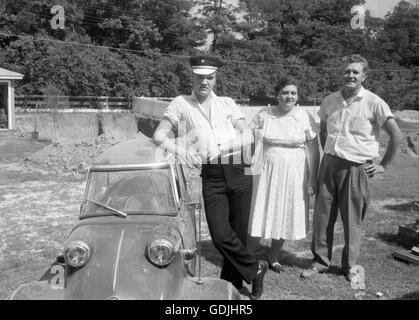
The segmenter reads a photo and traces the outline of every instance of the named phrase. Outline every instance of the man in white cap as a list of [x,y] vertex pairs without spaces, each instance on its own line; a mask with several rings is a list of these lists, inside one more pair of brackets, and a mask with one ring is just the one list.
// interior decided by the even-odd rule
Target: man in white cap
[[[263,279],[268,267],[267,261],[257,261],[246,247],[252,190],[252,176],[244,173],[246,166],[242,157],[243,149],[251,145],[253,138],[251,131],[247,125],[245,117],[235,102],[230,98],[217,96],[213,91],[216,84],[218,68],[223,65],[217,58],[202,56],[190,58],[193,74],[193,91],[190,96],[184,95],[176,97],[168,106],[160,123],[154,134],[154,142],[170,152],[178,155],[181,161],[191,167],[201,167],[202,187],[206,216],[213,243],[223,257],[224,261],[221,273],[221,278],[230,282],[238,289],[242,289],[244,279],[248,283],[252,283],[251,299],[259,299],[263,291]],[[199,146],[196,148],[176,145],[172,139],[175,131],[184,131]]]

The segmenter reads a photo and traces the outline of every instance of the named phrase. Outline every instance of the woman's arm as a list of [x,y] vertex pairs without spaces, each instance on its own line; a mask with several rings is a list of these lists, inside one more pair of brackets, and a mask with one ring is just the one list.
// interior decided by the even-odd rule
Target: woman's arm
[[315,138],[308,141],[307,142],[308,153],[309,163],[309,177],[308,186],[312,188],[314,194],[318,193],[317,192],[317,177],[320,157],[319,146],[318,138],[316,136]]
[[327,122],[322,120],[320,123],[320,131],[319,136],[321,145],[323,150],[324,150],[325,145],[327,137]]

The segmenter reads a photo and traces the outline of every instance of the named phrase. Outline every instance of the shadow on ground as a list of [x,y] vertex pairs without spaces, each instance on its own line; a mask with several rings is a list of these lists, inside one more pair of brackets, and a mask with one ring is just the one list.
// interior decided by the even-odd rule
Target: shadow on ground
[[419,291],[415,292],[409,293],[405,295],[404,295],[401,297],[396,298],[393,300],[419,300]]
[[400,204],[394,205],[384,205],[383,207],[391,210],[398,211],[417,211],[419,214],[419,200],[415,201]]
[[[308,258],[300,257],[296,254],[282,249],[280,263],[284,266],[292,268],[305,269],[309,269],[312,263],[312,259]],[[215,266],[221,269],[223,262],[222,257],[214,246],[211,240],[207,240],[202,242],[201,254],[204,259]],[[269,247],[267,246],[259,245],[254,252],[254,258],[262,260],[268,260],[269,252]],[[340,276],[344,274],[343,273],[340,267],[335,265],[331,265],[327,273]]]
[[399,244],[398,239],[398,235],[393,233],[387,233],[383,232],[385,233],[377,233],[376,237],[379,239],[383,240],[385,243],[393,245],[397,245]]

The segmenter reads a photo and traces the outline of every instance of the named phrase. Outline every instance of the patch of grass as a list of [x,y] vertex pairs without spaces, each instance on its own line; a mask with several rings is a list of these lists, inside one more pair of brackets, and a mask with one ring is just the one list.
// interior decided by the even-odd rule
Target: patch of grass
[[[400,149],[393,162],[384,174],[379,174],[371,179],[371,183],[373,194],[373,198],[377,200],[392,198],[401,199],[413,199],[417,198],[419,187],[419,154],[417,158],[410,157],[407,142],[407,137],[410,136],[415,144],[418,152],[419,150],[419,132],[415,131],[406,130],[402,130],[403,139]],[[380,140],[380,159],[384,156],[389,138],[383,131]]]
[[[270,270],[266,276],[265,294],[262,299],[289,300],[316,299],[335,300],[351,300],[356,299],[355,294],[363,293],[357,297],[364,300],[389,299],[414,299],[417,295],[419,284],[419,267],[396,260],[391,255],[398,247],[396,242],[387,240],[394,238],[397,234],[399,224],[407,223],[416,218],[416,212],[399,212],[388,209],[384,206],[393,205],[400,202],[388,200],[388,202],[373,202],[365,221],[360,256],[357,263],[365,268],[365,276],[366,290],[361,292],[353,289],[345,279],[340,268],[340,262],[343,246],[343,233],[342,224],[339,218],[335,226],[335,244],[332,260],[332,266],[327,274],[318,275],[313,279],[303,281],[300,277],[301,271],[309,267],[311,263],[310,241],[311,233],[307,238],[297,241],[285,243],[280,262],[284,265],[285,272],[279,275]],[[269,247],[260,245],[256,250],[258,258],[267,259]],[[211,252],[211,257],[209,261],[215,260],[221,267],[221,257],[217,258],[215,249],[210,251],[208,244],[203,254]],[[375,295],[379,292],[385,294],[381,299]],[[246,286],[251,290],[251,285]]]
[[392,165],[387,169],[385,173],[376,175],[375,177],[371,178],[372,195],[373,199],[382,200],[390,198],[403,199],[418,199],[419,181],[419,159],[413,159],[403,154],[399,154]]

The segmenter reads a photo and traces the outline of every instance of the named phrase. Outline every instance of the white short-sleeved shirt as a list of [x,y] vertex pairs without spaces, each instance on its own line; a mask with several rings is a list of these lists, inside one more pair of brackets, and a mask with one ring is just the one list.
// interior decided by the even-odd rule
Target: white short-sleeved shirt
[[358,163],[361,163],[378,158],[379,154],[379,142],[380,130],[387,119],[394,116],[386,102],[376,95],[362,87],[356,97],[347,104],[340,91],[331,94],[326,97],[322,103],[318,114],[321,120],[327,123],[327,137],[324,152],[330,154]]
[[236,122],[241,119],[245,119],[245,115],[240,110],[234,100],[228,97],[219,97],[213,92],[211,92],[210,115],[209,119],[198,101],[194,93],[189,96],[184,95],[176,97],[169,105],[164,113],[164,118],[168,119],[179,132],[185,134],[193,141],[198,138],[197,142],[199,143],[201,150],[212,145],[219,145],[227,142],[236,137],[237,133],[234,126]]
[[253,127],[260,130],[263,137],[264,142],[271,144],[280,144],[304,148],[307,141],[314,139],[317,135],[319,131],[319,128],[312,116],[300,107],[295,107],[283,116],[274,115],[271,108],[267,108],[263,109],[255,116],[254,120]]

